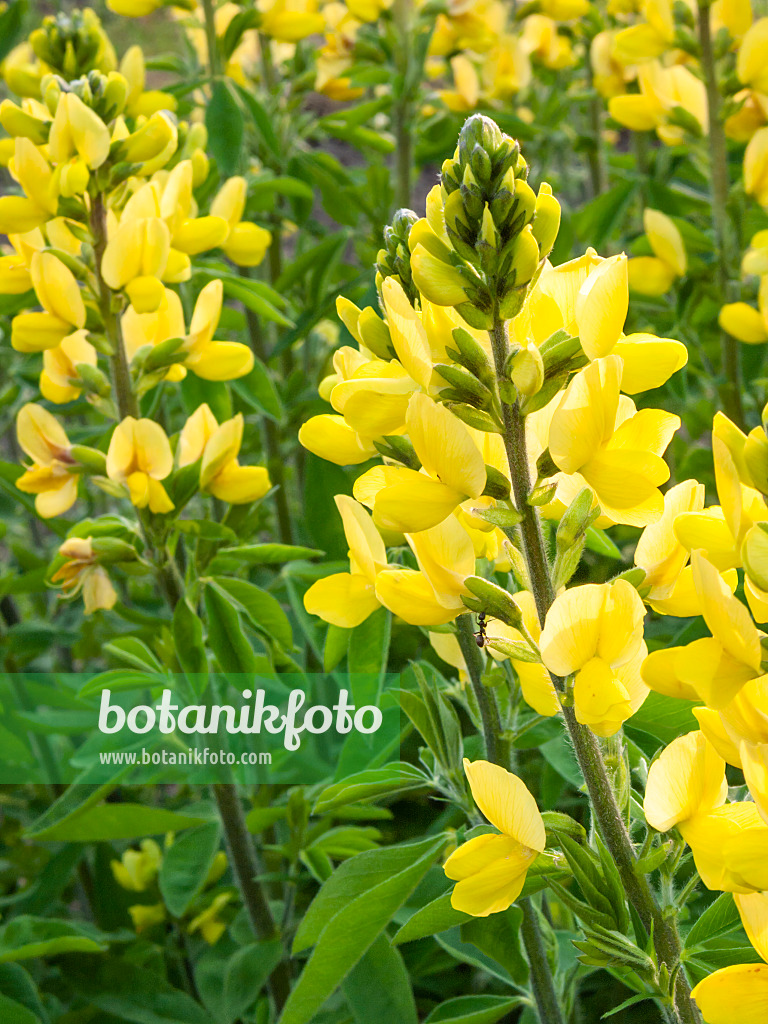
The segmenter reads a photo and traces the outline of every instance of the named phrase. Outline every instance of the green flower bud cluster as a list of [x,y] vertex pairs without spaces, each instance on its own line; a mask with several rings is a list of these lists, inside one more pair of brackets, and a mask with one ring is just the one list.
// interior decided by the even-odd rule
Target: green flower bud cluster
[[87,106],[92,109],[106,124],[123,112],[128,97],[129,89],[126,79],[116,71],[102,72],[95,69],[78,78],[68,81],[57,74],[45,75],[41,81],[41,94],[44,102],[52,116],[54,116],[62,93],[67,92],[74,93]]
[[46,17],[41,27],[31,33],[29,40],[35,54],[57,74],[66,79],[77,78],[93,70],[114,71],[117,65],[116,56],[95,12],[88,8]]
[[411,229],[419,218],[412,210],[400,209],[396,213],[391,224],[384,229],[384,247],[378,251],[376,267],[377,271],[376,281],[378,289],[387,277],[396,277],[400,282],[412,305],[414,305],[420,293],[414,284],[411,269],[410,253],[408,241]]
[[464,124],[454,156],[442,165],[441,187],[446,233],[453,249],[448,261],[461,277],[469,301],[456,306],[471,325],[481,328],[491,327],[495,309],[502,318],[511,318],[519,312],[528,289],[553,246],[559,226],[560,208],[548,185],[542,184],[538,197],[527,182],[528,168],[516,141],[505,135],[491,119],[481,115],[474,115]]

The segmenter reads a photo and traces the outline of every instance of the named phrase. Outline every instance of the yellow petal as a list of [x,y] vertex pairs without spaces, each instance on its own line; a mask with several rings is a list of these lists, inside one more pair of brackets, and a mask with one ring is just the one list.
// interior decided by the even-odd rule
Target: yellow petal
[[751,894],[736,894],[734,898],[745,930],[750,941],[756,950],[764,960],[768,961],[768,892]]
[[343,417],[330,414],[322,414],[310,418],[299,430],[298,438],[303,447],[321,458],[339,465],[357,465],[371,459],[376,453],[376,448],[366,439],[361,438],[353,429],[346,424]]
[[673,267],[664,261],[654,256],[640,256],[630,258],[628,262],[628,283],[631,291],[645,296],[658,297],[667,293],[673,285],[676,275]]
[[547,614],[539,645],[544,665],[557,676],[566,676],[579,669],[596,655],[600,635],[600,620],[608,590],[605,586],[589,584],[571,588],[557,597]]
[[650,767],[644,801],[644,812],[649,825],[661,832],[665,832],[680,822],[708,812],[724,803],[727,795],[724,761],[699,730],[674,739]]
[[757,675],[761,662],[760,637],[747,610],[731,592],[714,566],[704,558],[701,552],[695,551],[692,555],[694,582],[702,604],[702,614],[710,630],[730,656],[754,669]]
[[86,314],[81,292],[74,275],[56,256],[49,252],[36,252],[32,257],[30,268],[30,275],[40,303],[49,314],[78,328],[84,328]]
[[471,762],[465,758],[464,767],[475,802],[487,819],[506,836],[510,836],[522,845],[538,852],[543,852],[546,844],[545,828],[535,800],[521,779],[499,766],[483,760]]
[[252,350],[246,345],[237,342],[211,341],[185,360],[185,365],[201,379],[212,381],[227,381],[237,379],[250,373],[254,365],[254,356]]
[[374,585],[377,573],[386,566],[387,558],[385,545],[368,512],[362,505],[347,495],[336,495],[334,500],[341,516],[351,558],[357,570]]
[[598,735],[606,737],[613,735],[632,714],[632,709],[628,691],[616,674],[605,661],[599,658],[593,658],[576,675],[573,691],[576,718],[582,725],[587,725]]
[[65,431],[53,415],[41,406],[28,402],[19,411],[16,422],[17,439],[22,450],[38,465],[47,466],[55,459],[60,459],[69,451],[70,445]]
[[177,449],[177,463],[181,467],[191,464],[201,457],[209,439],[217,429],[218,424],[214,415],[207,404],[203,403],[198,408],[187,420],[180,434]]
[[[688,558],[688,552],[678,539],[673,528],[677,518],[682,512],[699,511],[704,507],[705,487],[694,480],[687,480],[669,489],[664,496],[664,512],[661,518],[643,531],[635,550],[635,564],[643,568],[646,573],[644,584],[653,588],[652,596],[668,596],[677,580]],[[663,588],[667,588],[667,594],[663,593]]]
[[687,268],[687,257],[681,233],[673,220],[661,211],[646,208],[643,215],[644,227],[652,248],[657,257],[669,265],[677,276],[685,275]]
[[448,487],[468,497],[478,497],[486,486],[486,471],[482,456],[465,425],[445,407],[436,403],[425,394],[417,393],[411,397],[406,418],[408,433],[425,471]]
[[737,302],[724,305],[721,309],[718,318],[718,322],[721,328],[736,339],[748,344],[761,344],[768,341],[768,331],[763,316],[758,310],[744,302]]
[[428,387],[433,371],[430,347],[426,332],[419,315],[412,307],[399,281],[393,277],[388,277],[382,286],[382,298],[393,345],[399,360],[414,381],[424,387]]
[[315,582],[304,595],[304,606],[309,614],[316,615],[328,623],[344,628],[353,628],[361,624],[366,618],[380,607],[380,603],[370,582],[364,576],[341,573],[329,576]]
[[658,338],[649,334],[638,333],[622,337],[613,349],[614,354],[621,357],[624,365],[621,383],[622,391],[626,394],[633,395],[662,386],[673,374],[686,365],[688,358],[687,348],[681,343],[670,339]]
[[763,1024],[768,1017],[768,964],[745,964],[722,968],[700,981],[692,991],[692,997],[707,1024],[734,1024],[734,1007],[738,1008],[738,1024]]
[[[747,785],[763,820],[768,822],[768,743],[758,744],[742,742],[739,750],[742,768]],[[768,883],[760,888],[768,890]]]
[[623,253],[605,260],[594,269],[579,290],[576,302],[576,322],[582,347],[589,358],[593,359],[608,355],[613,349],[621,334],[628,311],[628,292],[627,259]]
[[376,497],[374,508],[374,522],[379,528],[394,530],[405,533],[415,533],[436,526],[444,521],[467,496],[463,493],[455,490],[423,473],[410,470],[407,481],[384,487]]
[[235,459],[239,452],[242,441],[244,422],[241,412],[223,423],[215,429],[205,447],[201,469],[200,482],[202,488],[206,488],[211,481],[225,465]]
[[723,722],[720,713],[705,707],[698,707],[693,709],[693,713],[699,723],[700,729],[721,757],[728,763],[738,768],[742,767],[741,759],[738,748],[731,738]]
[[254,502],[261,498],[270,490],[271,482],[266,468],[257,466],[240,466],[234,460],[224,467],[211,482],[207,489],[214,497],[231,504],[242,504]]
[[592,363],[574,377],[566,389],[552,418],[549,431],[549,446],[551,455],[558,468],[569,474],[579,471],[595,454],[613,433],[618,405],[622,365],[618,357],[610,356]]
[[648,687],[654,691],[665,695],[687,700],[699,700],[700,696],[696,687],[682,680],[678,671],[678,657],[687,649],[683,647],[670,647],[651,652],[645,660],[641,668],[642,677]]
[[407,568],[387,568],[377,574],[376,581],[376,595],[380,603],[409,624],[424,626],[439,625],[451,621],[466,610],[462,602],[458,599],[453,607],[447,607],[438,601],[433,588],[424,574]]
[[475,569],[475,556],[474,547],[470,538],[455,516],[451,516],[439,525],[407,537],[417,559],[420,569],[428,578],[438,601],[449,607],[455,607],[461,594],[465,593],[464,582],[467,576],[473,574]]

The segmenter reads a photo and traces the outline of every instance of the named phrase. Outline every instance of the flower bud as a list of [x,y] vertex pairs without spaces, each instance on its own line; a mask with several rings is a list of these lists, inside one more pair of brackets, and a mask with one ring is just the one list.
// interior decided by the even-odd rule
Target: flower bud
[[477,576],[468,576],[465,580],[465,587],[477,600],[469,604],[470,599],[463,598],[465,604],[475,610],[482,611],[514,628],[519,628],[522,624],[522,613],[510,594],[505,590],[496,584]]
[[41,145],[47,142],[50,127],[50,123],[29,114],[10,100],[5,98],[0,105],[0,124],[13,137],[19,136],[28,138],[37,145]]
[[536,203],[534,219],[532,227],[533,235],[539,245],[540,257],[545,258],[552,250],[559,230],[561,215],[560,205],[551,192],[550,186],[546,183],[541,183]]
[[768,494],[768,438],[763,428],[758,426],[750,432],[744,444],[743,455],[744,463],[750,478],[749,483],[764,494]]
[[527,397],[537,394],[544,382],[544,369],[542,357],[536,345],[521,350],[513,357],[510,374],[512,382],[519,393]]
[[746,572],[750,580],[762,591],[768,591],[768,524],[760,523],[751,527],[745,536],[741,549],[741,557]]
[[510,498],[511,487],[509,479],[500,471],[491,465],[486,464],[486,485],[482,493],[485,496],[504,501]]
[[580,490],[563,515],[558,526],[556,536],[556,543],[558,552],[563,553],[567,551],[585,534],[587,529],[599,514],[599,507],[595,506],[594,499],[594,494],[590,488],[585,487]]
[[447,349],[448,354],[458,363],[466,368],[479,380],[490,387],[495,379],[495,374],[485,351],[478,341],[463,328],[455,328],[452,332],[452,336],[458,351]]
[[392,344],[389,328],[385,322],[379,317],[373,308],[369,306],[360,312],[357,322],[357,329],[363,344],[372,352],[381,359],[388,360],[394,357],[394,348]]
[[175,120],[168,111],[158,111],[150,116],[140,128],[118,143],[113,157],[117,160],[126,161],[130,163],[143,163],[157,158],[167,150],[174,151],[177,140],[177,128]]
[[98,475],[106,475],[106,455],[102,452],[96,449],[82,445],[73,445],[70,451],[72,457],[85,471]]
[[525,225],[532,221],[535,211],[537,198],[533,190],[527,182],[522,180],[517,180],[515,186],[515,202],[513,216],[513,222],[516,226],[520,220],[520,229]]
[[411,266],[414,283],[420,292],[430,301],[442,306],[456,306],[467,300],[468,296],[463,279],[456,269],[431,255],[422,245],[418,245],[411,257]]
[[435,371],[450,385],[450,393],[442,392],[445,397],[481,408],[488,408],[492,402],[491,392],[471,373],[462,367],[458,366],[453,366],[437,363],[434,367]]
[[529,283],[538,268],[540,257],[538,244],[529,225],[518,234],[513,243],[512,254],[511,272],[514,273],[514,282],[517,287]]

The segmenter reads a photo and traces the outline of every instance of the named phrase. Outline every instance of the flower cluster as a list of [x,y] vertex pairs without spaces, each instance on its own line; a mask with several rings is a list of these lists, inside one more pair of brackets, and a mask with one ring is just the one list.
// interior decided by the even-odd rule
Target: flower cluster
[[[0,294],[18,296],[23,305],[11,322],[11,344],[19,354],[41,357],[39,392],[45,401],[59,407],[83,398],[110,422],[99,449],[73,444],[58,419],[42,404],[28,401],[17,414],[17,441],[30,462],[16,482],[20,491],[34,495],[37,513],[45,518],[64,514],[75,504],[81,481],[131,501],[142,519],[146,556],[151,557],[151,534],[161,548],[176,517],[197,490],[234,505],[258,500],[271,488],[266,469],[238,465],[244,420],[239,415],[219,425],[206,404],[200,405],[178,435],[169,439],[151,392],[193,374],[204,381],[230,381],[247,375],[254,366],[254,354],[245,343],[216,339],[224,298],[223,282],[215,277],[199,291],[187,322],[180,290],[192,278],[196,256],[216,250],[238,267],[251,267],[263,260],[271,234],[244,217],[249,183],[240,175],[217,181],[205,152],[206,132],[202,124],[177,121],[171,95],[146,90],[142,51],[133,46],[120,63],[92,11],[47,20],[31,37],[23,77],[18,53],[5,63],[6,82],[21,93],[20,104],[8,99],[0,103],[0,122],[13,143],[7,164],[19,193],[0,197],[0,232],[7,234],[12,251],[0,258]],[[87,536],[78,532],[63,543],[50,578],[68,594],[83,592],[87,611],[114,606],[116,596],[104,566],[136,560],[137,550],[116,535]],[[199,189],[210,198],[202,209],[197,197]]]

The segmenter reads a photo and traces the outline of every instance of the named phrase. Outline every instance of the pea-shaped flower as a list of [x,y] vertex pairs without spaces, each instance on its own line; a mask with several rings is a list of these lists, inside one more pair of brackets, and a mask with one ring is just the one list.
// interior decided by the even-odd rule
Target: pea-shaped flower
[[128,416],[114,429],[107,456],[107,474],[112,481],[126,484],[133,504],[138,508],[147,508],[156,513],[168,513],[174,506],[161,482],[171,473],[173,466],[173,457],[167,436],[160,425],[149,419],[138,419]]

